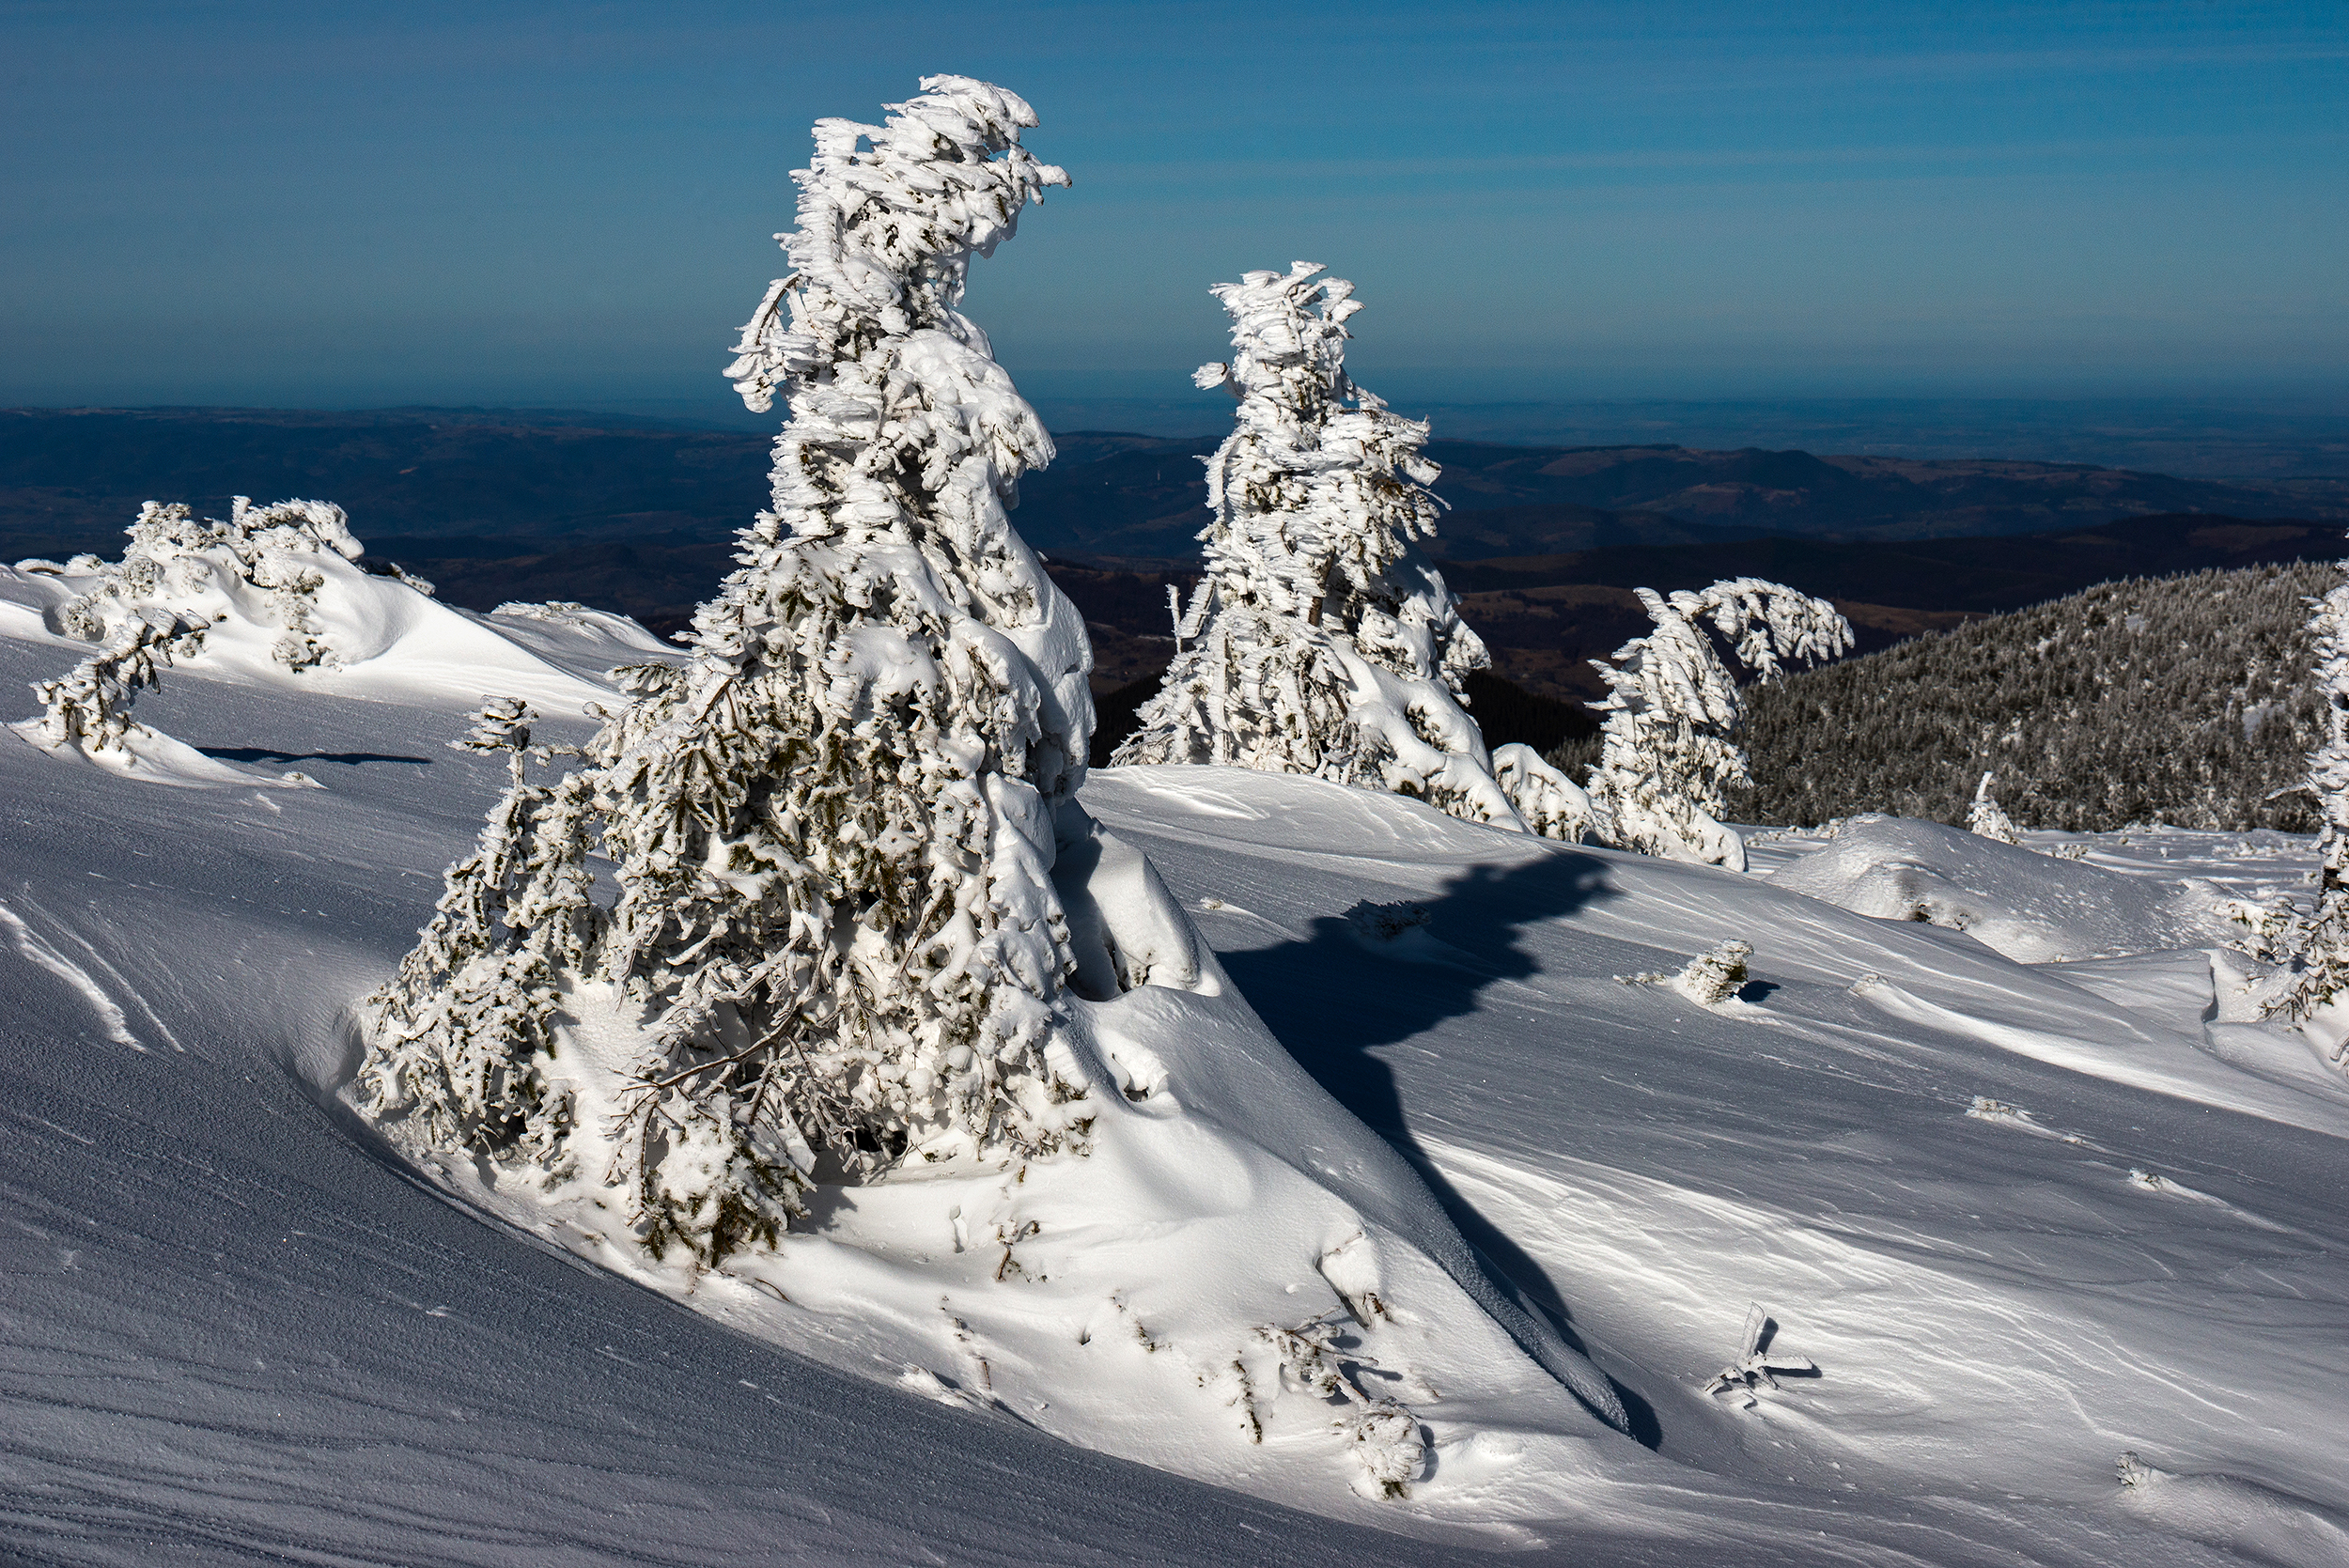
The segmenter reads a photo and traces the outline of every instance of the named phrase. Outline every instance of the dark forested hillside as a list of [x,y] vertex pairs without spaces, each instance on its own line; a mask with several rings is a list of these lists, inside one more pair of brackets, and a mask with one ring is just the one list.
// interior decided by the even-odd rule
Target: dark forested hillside
[[1807,825],[1868,810],[1960,823],[1981,772],[1996,771],[1998,798],[2020,825],[2072,831],[2108,831],[2144,820],[2197,829],[2310,831],[2316,824],[2306,797],[2293,792],[2321,722],[2309,678],[2306,600],[2341,582],[2338,566],[2303,562],[2111,583],[1751,690],[1747,741],[1757,786],[1732,808],[1740,821]]

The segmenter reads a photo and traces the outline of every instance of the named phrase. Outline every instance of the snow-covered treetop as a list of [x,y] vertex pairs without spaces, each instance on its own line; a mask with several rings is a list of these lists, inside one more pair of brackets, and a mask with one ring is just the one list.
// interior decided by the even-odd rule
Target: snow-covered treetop
[[[1361,308],[1349,281],[1321,278],[1324,266],[1298,260],[1286,274],[1262,270],[1213,289],[1232,318],[1233,359],[1203,366],[1193,378],[1200,387],[1227,386],[1239,402],[1235,431],[1209,461],[1208,487],[1221,558],[1214,564],[1225,602],[1242,602],[1318,623],[1329,593],[1369,594],[1413,541],[1430,536],[1444,505],[1429,489],[1439,468],[1419,454],[1429,427],[1391,412],[1382,400],[1356,385],[1343,366],[1347,319]],[[1459,644],[1460,674],[1483,664],[1472,636]]]
[[[696,617],[694,640],[707,654],[738,666],[764,657],[803,619],[789,583],[810,569],[839,583],[818,595],[856,608],[862,617],[957,644],[954,659],[1001,665],[970,622],[1011,637],[1032,670],[1000,669],[982,683],[1013,688],[986,744],[1014,772],[1028,770],[1019,750],[1046,737],[1038,784],[1050,793],[1081,777],[1091,722],[1083,625],[1007,521],[1019,474],[1054,455],[1042,423],[994,360],[984,332],[958,312],[971,259],[1012,237],[1024,206],[1068,177],[1020,147],[1019,132],[1037,123],[1027,103],[1011,91],[960,76],[936,76],[877,127],[835,118],[817,122],[812,166],[797,172],[800,228],[779,238],[796,271],[770,285],[742,334],[727,374],[751,409],[765,411],[781,389],[789,413],[773,450],[772,505],[745,534],[746,566]],[[773,552],[782,541],[837,541],[836,558]]]
[[816,121],[812,166],[792,174],[801,190],[796,232],[777,236],[796,272],[773,283],[744,330],[729,375],[751,410],[766,412],[777,387],[827,367],[851,340],[870,332],[898,337],[931,327],[987,352],[985,336],[957,312],[972,254],[988,255],[1015,233],[1021,210],[1050,186],[1070,184],[1065,170],[1039,163],[1019,144],[1019,132],[1038,123],[1027,101],[1005,89],[965,76],[923,77],[921,97],[894,106],[879,128],[836,117]]

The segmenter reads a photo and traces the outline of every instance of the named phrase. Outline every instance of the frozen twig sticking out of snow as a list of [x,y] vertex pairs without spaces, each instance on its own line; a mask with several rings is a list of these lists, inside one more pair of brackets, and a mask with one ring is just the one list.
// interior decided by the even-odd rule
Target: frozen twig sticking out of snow
[[[1425,1448],[1418,1419],[1408,1407],[1391,1398],[1368,1393],[1359,1383],[1359,1369],[1376,1369],[1377,1363],[1362,1353],[1340,1346],[1345,1312],[1334,1312],[1290,1328],[1269,1325],[1258,1328],[1256,1336],[1277,1353],[1280,1378],[1319,1398],[1350,1406],[1335,1424],[1350,1438],[1351,1451],[1363,1470],[1360,1488],[1372,1497],[1400,1498],[1424,1467]],[[1256,1441],[1262,1441],[1262,1426],[1254,1403],[1253,1381],[1243,1364],[1236,1362],[1242,1387],[1242,1401]]]
[[1431,537],[1443,505],[1429,488],[1439,471],[1421,452],[1429,431],[1354,383],[1343,365],[1347,319],[1361,308],[1349,282],[1325,277],[1323,266],[1299,260],[1287,272],[1253,272],[1214,289],[1232,318],[1233,359],[1201,368],[1196,384],[1227,387],[1237,401],[1235,429],[1207,461],[1211,522],[1205,532],[1206,574],[1188,607],[1173,600],[1177,656],[1114,760],[1119,763],[1202,763],[1315,775],[1339,783],[1413,795],[1458,816],[1506,826],[1577,837],[1590,818],[1580,789],[1528,753],[1501,779],[1462,697],[1464,676],[1489,662],[1484,644],[1457,617],[1454,597],[1417,543]]
[[2018,830],[1992,794],[1995,772],[1983,771],[1968,809],[1968,827],[1971,833],[2003,844],[2019,846],[2022,842]]
[[1734,1389],[1740,1397],[1740,1407],[1750,1408],[1757,1403],[1756,1390],[1763,1387],[1778,1389],[1777,1373],[1817,1376],[1819,1370],[1812,1360],[1797,1357],[1772,1355],[1767,1349],[1779,1327],[1758,1303],[1751,1305],[1743,1334],[1743,1347],[1738,1357],[1712,1378],[1702,1391],[1709,1395]]
[[1742,939],[1729,939],[1709,952],[1694,957],[1678,971],[1655,971],[1614,977],[1619,984],[1659,986],[1672,990],[1699,1005],[1714,1009],[1735,998],[1750,979],[1747,962],[1754,949]]
[[1719,821],[1730,787],[1750,783],[1745,755],[1735,743],[1744,709],[1735,681],[1715,648],[1713,633],[1729,643],[1740,662],[1765,682],[1781,674],[1785,660],[1832,658],[1853,645],[1850,626],[1832,605],[1781,584],[1751,578],[1720,581],[1701,591],[1637,592],[1654,625],[1650,633],[1625,643],[1609,662],[1593,661],[1610,691],[1595,708],[1603,716],[1600,757],[1587,787],[1599,838],[1619,847],[1742,871],[1747,863],[1742,840]]
[[[879,126],[820,120],[786,250],[794,272],[769,287],[727,373],[753,410],[788,401],[771,474],[772,505],[742,533],[739,567],[695,617],[691,662],[618,671],[635,700],[607,719],[582,768],[547,791],[518,784],[485,831],[479,868],[453,870],[442,922],[376,998],[362,1102],[389,1127],[559,1173],[588,1149],[648,1250],[682,1247],[703,1264],[780,1234],[814,1180],[861,1180],[906,1159],[1003,1158],[1085,1147],[1087,1105],[1045,1058],[1057,1003],[1081,957],[1052,877],[1058,846],[1094,834],[1074,799],[1090,742],[1089,649],[1081,620],[1007,521],[1019,474],[1052,457],[1049,436],[959,306],[971,261],[1012,236],[1024,207],[1067,178],[1019,145],[1035,116],[1016,94],[961,76],[938,76]],[[614,987],[641,1022],[643,1045],[609,1122],[582,1127],[551,1058],[561,996],[590,983]],[[592,840],[615,862],[618,902],[607,911],[586,900],[584,857]]]

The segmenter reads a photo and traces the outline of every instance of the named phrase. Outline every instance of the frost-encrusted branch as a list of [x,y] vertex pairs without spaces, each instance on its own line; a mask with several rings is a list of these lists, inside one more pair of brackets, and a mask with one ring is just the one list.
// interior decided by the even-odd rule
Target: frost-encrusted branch
[[[1235,429],[1207,461],[1210,522],[1205,532],[1206,574],[1188,607],[1171,599],[1178,652],[1160,689],[1142,709],[1140,728],[1116,752],[1117,763],[1206,763],[1315,775],[1344,784],[1411,794],[1457,815],[1517,829],[1527,825],[1464,706],[1463,679],[1490,661],[1482,642],[1457,617],[1454,597],[1418,544],[1432,537],[1443,505],[1430,488],[1439,471],[1422,453],[1428,427],[1394,413],[1345,371],[1346,321],[1361,308],[1349,284],[1300,260],[1286,272],[1252,272],[1214,290],[1232,318],[1233,358],[1201,368],[1195,384],[1226,387],[1237,400]],[[1511,776],[1535,792],[1530,806],[1546,825],[1563,831],[1575,825],[1570,794],[1520,764]]]
[[[1256,1329],[1256,1337],[1277,1354],[1280,1378],[1316,1397],[1349,1406],[1334,1424],[1349,1437],[1351,1450],[1363,1473],[1363,1489],[1377,1497],[1401,1497],[1425,1466],[1425,1446],[1417,1416],[1401,1402],[1364,1390],[1359,1379],[1360,1369],[1376,1369],[1377,1363],[1360,1351],[1340,1346],[1347,1314],[1341,1310],[1290,1327],[1268,1324]],[[1243,1364],[1236,1361],[1247,1420],[1261,1442],[1262,1425],[1255,1409],[1253,1381]]]
[[1839,655],[1853,645],[1850,626],[1832,605],[1778,583],[1737,578],[1664,597],[1643,587],[1636,591],[1655,628],[1616,651],[1610,662],[1592,661],[1610,691],[1594,708],[1603,716],[1600,759],[1587,785],[1598,835],[1604,842],[1640,852],[1744,870],[1743,842],[1719,820],[1729,789],[1750,782],[1745,757],[1736,741],[1744,709],[1735,680],[1714,646],[1716,632],[1760,681],[1773,679],[1790,660],[1813,660]]
[[1750,1408],[1757,1403],[1756,1390],[1765,1387],[1776,1390],[1779,1387],[1777,1373],[1815,1375],[1820,1372],[1814,1362],[1803,1358],[1771,1354],[1767,1348],[1779,1327],[1757,1303],[1750,1307],[1738,1357],[1713,1377],[1701,1391],[1709,1395],[1730,1390],[1738,1395],[1742,1408]]
[[[1023,207],[1067,179],[1019,145],[1035,116],[1014,93],[965,77],[938,76],[878,126],[821,120],[786,249],[793,272],[768,288],[726,372],[752,409],[786,403],[767,510],[742,534],[739,568],[695,616],[690,662],[617,671],[634,700],[608,718],[583,768],[540,798],[520,784],[485,836],[482,869],[452,872],[449,896],[462,902],[518,864],[505,909],[542,900],[558,932],[473,954],[478,929],[519,928],[494,910],[421,946],[387,1001],[379,1051],[410,1039],[419,1059],[465,1057],[459,1006],[479,965],[515,965],[499,1074],[481,1095],[428,1074],[373,1093],[370,1108],[479,1147],[521,1148],[554,1171],[589,1146],[647,1249],[681,1246],[705,1264],[788,1224],[810,1180],[863,1178],[906,1158],[1031,1156],[1083,1146],[1088,1110],[1044,1057],[1056,1001],[1075,964],[1067,921],[1051,882],[1057,827],[1073,822],[1092,723],[1083,624],[1007,521],[1019,474],[1051,458],[1050,438],[958,306],[971,260],[1012,236]],[[613,987],[642,1018],[644,1042],[605,1126],[576,1127],[555,1095],[553,1020],[562,996],[589,984]],[[593,840],[616,865],[617,901],[609,910],[569,902],[575,846]],[[517,861],[499,845],[552,833],[561,849]]]

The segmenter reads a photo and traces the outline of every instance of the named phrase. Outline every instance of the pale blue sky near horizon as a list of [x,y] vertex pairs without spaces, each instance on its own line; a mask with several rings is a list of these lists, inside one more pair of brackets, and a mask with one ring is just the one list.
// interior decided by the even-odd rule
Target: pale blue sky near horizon
[[1074,176],[975,276],[969,307],[1032,397],[1180,399],[1186,372],[1224,342],[1211,283],[1302,256],[1359,283],[1355,368],[1400,402],[1638,398],[2285,396],[2349,406],[2349,4],[1450,5],[944,5],[151,4],[0,3],[0,404],[723,404],[725,349],[770,276],[814,117],[875,118],[927,71],[973,73],[1021,91],[1043,120],[1028,143]]

